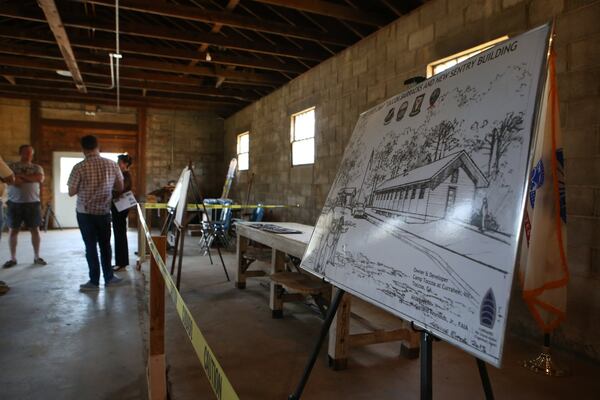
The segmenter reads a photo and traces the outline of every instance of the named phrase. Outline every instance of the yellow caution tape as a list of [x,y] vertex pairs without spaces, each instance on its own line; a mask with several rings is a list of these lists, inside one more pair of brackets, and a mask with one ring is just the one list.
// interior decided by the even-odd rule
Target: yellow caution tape
[[239,398],[225,374],[215,355],[208,345],[203,335],[176,287],[174,282],[160,254],[153,241],[142,212],[140,205],[137,205],[139,218],[150,250],[155,260],[164,279],[169,295],[175,306],[180,319],[207,376],[209,382],[218,400],[239,400]]
[[[301,205],[232,205],[216,205],[214,204],[208,205],[189,203],[187,206],[189,211],[194,211],[206,209],[221,209],[228,208],[237,210],[238,209],[247,209],[262,208],[266,209],[283,208],[299,208]],[[167,209],[167,203],[144,203],[145,209]]]

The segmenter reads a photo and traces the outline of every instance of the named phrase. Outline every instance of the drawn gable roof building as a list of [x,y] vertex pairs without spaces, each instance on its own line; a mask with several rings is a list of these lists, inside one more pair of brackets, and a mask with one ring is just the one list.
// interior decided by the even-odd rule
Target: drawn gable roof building
[[468,154],[463,150],[407,172],[381,183],[374,191],[372,207],[382,210],[388,210],[394,214],[410,217],[416,221],[425,222],[450,217],[469,221],[471,216],[473,203],[477,189],[487,187],[489,182]]

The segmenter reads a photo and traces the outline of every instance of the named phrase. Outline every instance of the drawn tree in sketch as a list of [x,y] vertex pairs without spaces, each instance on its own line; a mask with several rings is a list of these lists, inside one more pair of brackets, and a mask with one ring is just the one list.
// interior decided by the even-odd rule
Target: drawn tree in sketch
[[522,138],[520,133],[523,129],[523,113],[508,112],[503,119],[494,121],[488,133],[483,136],[477,135],[472,139],[468,140],[467,144],[471,151],[482,152],[488,156],[486,177],[492,179],[497,177],[500,171],[502,158],[513,144],[522,144]]
[[451,120],[445,120],[434,126],[427,134],[426,140],[422,147],[422,151],[430,154],[431,158],[430,162],[436,161],[446,156],[453,150],[459,146],[460,142],[457,136],[458,130],[460,126],[459,122],[455,119]]

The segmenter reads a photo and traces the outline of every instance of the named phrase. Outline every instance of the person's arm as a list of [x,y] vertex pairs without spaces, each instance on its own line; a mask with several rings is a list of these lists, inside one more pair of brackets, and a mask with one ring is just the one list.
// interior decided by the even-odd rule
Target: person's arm
[[10,184],[14,183],[14,179],[15,177],[13,172],[8,165],[4,162],[2,158],[0,156],[0,181],[5,183]]
[[36,172],[35,172],[31,174],[19,174],[18,176],[22,182],[35,183],[43,183],[45,177],[43,169],[41,166],[37,165],[36,168]]
[[72,197],[78,194],[80,179],[80,174],[78,166],[76,165],[72,170],[69,178],[67,183],[69,196]]
[[115,167],[116,174],[115,179],[113,186],[113,191],[119,193],[123,193],[124,189],[124,178],[122,173],[117,164],[115,163],[114,167]]

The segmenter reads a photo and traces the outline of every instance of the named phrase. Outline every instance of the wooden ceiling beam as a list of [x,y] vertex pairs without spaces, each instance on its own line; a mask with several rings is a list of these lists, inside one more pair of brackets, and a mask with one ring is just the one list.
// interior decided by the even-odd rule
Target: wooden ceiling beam
[[355,9],[350,7],[326,1],[318,0],[255,0],[256,2],[278,6],[289,8],[349,21],[377,27],[383,27],[392,20],[387,16]]
[[[173,41],[197,44],[206,44],[244,51],[302,59],[321,61],[329,57],[329,54],[320,50],[313,45],[302,48],[280,45],[274,46],[270,43],[253,41],[244,39],[229,37],[214,33],[184,31],[156,25],[150,25],[124,21],[120,23],[120,34],[129,35]],[[102,21],[97,18],[90,18],[81,15],[65,14],[61,17],[64,26],[84,29],[89,29],[114,33],[115,29],[114,22]],[[0,16],[39,22],[45,22],[44,16],[19,6],[5,6],[0,7]]]
[[[293,63],[289,63],[246,57],[231,55],[224,55],[217,52],[210,53],[212,63],[267,70],[300,74],[307,70],[303,66]],[[135,54],[173,59],[192,60],[206,62],[206,53],[198,52],[194,50],[180,49],[175,49],[157,46],[133,43],[121,40],[120,47],[121,52],[125,54]],[[54,43],[53,40],[43,33],[0,27],[0,37],[31,41],[41,43]],[[115,42],[111,40],[90,39],[75,35],[71,35],[71,46],[78,48],[83,48],[109,51],[114,51]]]
[[[15,90],[11,90],[4,87],[0,87],[0,97],[18,98],[35,100],[90,104],[108,105],[115,106],[115,101],[110,99],[81,96],[54,94],[50,93],[26,92]],[[121,99],[121,106],[126,107],[143,107],[150,108],[188,110],[208,112],[212,112],[223,117],[227,117],[234,112],[235,108],[222,108],[189,102],[185,102],[180,104],[167,101],[152,100],[142,97],[138,100],[131,100]]]
[[66,65],[79,92],[86,93],[86,88],[71,45],[54,0],[38,0],[38,4],[41,8],[45,16],[45,18],[55,38]]
[[[301,39],[347,46],[353,42],[346,37],[333,32],[324,32],[320,30],[299,26],[293,26],[283,23],[262,20],[226,12],[210,10],[192,6],[186,6],[175,4],[135,0],[120,0],[119,7],[121,9],[144,13],[211,24],[217,24],[261,32],[274,34]],[[71,0],[76,2],[89,3],[114,8],[114,0]]]
[[[75,90],[67,88],[61,89],[44,87],[39,85],[23,85],[13,86],[9,84],[0,83],[0,91],[29,94],[40,97],[55,96],[62,96],[70,98],[75,102],[83,99],[112,101],[113,105],[117,102],[113,93],[102,93],[90,88],[87,94],[83,94]],[[149,96],[143,97],[140,95],[134,95],[130,93],[123,93],[120,100],[133,102],[140,101],[151,101],[157,103],[169,102],[175,105],[182,105],[190,103],[197,107],[203,107],[208,109],[229,108],[238,108],[240,104],[238,103],[211,100],[209,101],[200,99],[186,98],[177,98],[158,96]]]
[[15,85],[16,85],[16,80],[14,75],[2,75],[10,84]]
[[[197,87],[186,85],[175,85],[171,83],[167,83],[144,81],[121,77],[121,87],[128,89],[140,89],[150,91],[180,94],[187,94],[208,96],[218,98],[230,98],[246,102],[250,102],[258,99],[258,97],[254,92],[241,90],[209,87]],[[34,79],[47,82],[54,82],[64,84],[70,81],[52,72],[31,70],[27,69],[10,69],[10,75],[3,74],[4,69],[0,69],[0,74],[5,77],[17,78]],[[109,77],[93,77],[87,76],[86,81],[91,85],[106,85],[111,83]],[[53,87],[50,83],[47,87]]]
[[[258,85],[275,86],[279,85],[285,82],[284,77],[278,77],[267,74],[260,74],[251,72],[235,71],[230,70],[217,72],[214,68],[194,66],[157,61],[131,58],[128,57],[123,59],[120,65],[121,69],[121,77],[126,75],[126,69],[142,69],[174,73],[184,73],[193,75],[213,77],[217,78],[223,76],[232,82],[241,83],[249,83]],[[0,64],[9,66],[52,70],[56,71],[65,68],[62,63],[52,60],[44,60],[27,57],[17,57],[5,55],[0,55]],[[89,55],[81,55],[79,59],[83,62],[97,64],[109,64],[108,57]],[[82,66],[80,70],[85,73],[101,72],[97,69]],[[40,55],[45,58],[51,55],[47,53],[42,51],[27,54],[30,56]],[[109,72],[107,66],[104,75]]]

